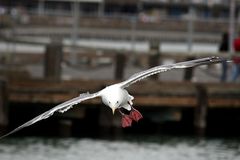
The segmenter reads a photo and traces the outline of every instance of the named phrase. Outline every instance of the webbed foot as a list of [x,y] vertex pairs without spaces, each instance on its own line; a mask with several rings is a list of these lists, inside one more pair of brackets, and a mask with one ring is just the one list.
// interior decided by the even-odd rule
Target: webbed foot
[[130,113],[131,118],[135,121],[137,122],[141,119],[143,118],[142,114],[137,110],[133,108],[132,109]]
[[131,116],[127,115],[122,115],[122,126],[123,128],[130,127],[132,124],[132,120]]

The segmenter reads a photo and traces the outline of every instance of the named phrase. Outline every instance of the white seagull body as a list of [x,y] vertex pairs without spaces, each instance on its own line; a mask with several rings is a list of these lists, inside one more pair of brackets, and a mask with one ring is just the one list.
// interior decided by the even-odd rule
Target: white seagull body
[[[101,97],[103,103],[111,108],[113,113],[117,108],[122,116],[122,127],[126,127],[131,126],[132,120],[137,121],[142,118],[141,113],[132,107],[133,103],[132,101],[134,98],[130,95],[126,89],[127,87],[136,82],[143,79],[155,74],[173,69],[186,68],[207,64],[223,62],[223,59],[218,57],[208,57],[206,58],[198,59],[174,64],[158,66],[149,69],[135,74],[128,79],[122,82],[108,86],[105,88],[95,93],[89,94],[91,93],[85,93],[81,94],[77,97],[58,105],[55,107],[49,110],[18,127],[12,131],[0,137],[0,139],[16,132],[37,122],[41,120],[46,119],[53,115],[56,112],[64,113],[75,105],[82,102],[92,98]],[[122,107],[130,113],[128,114],[122,112]]]

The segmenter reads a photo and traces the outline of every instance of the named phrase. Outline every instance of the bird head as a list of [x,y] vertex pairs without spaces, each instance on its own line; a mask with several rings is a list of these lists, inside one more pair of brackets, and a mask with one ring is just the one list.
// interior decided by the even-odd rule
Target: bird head
[[102,98],[103,103],[111,108],[113,114],[114,114],[116,109],[120,107],[120,106],[123,102],[125,94],[124,95],[125,91],[124,91],[117,85],[112,85],[107,87],[101,92]]
[[121,103],[120,99],[116,97],[109,95],[111,96],[102,97],[102,99],[103,103],[111,108],[113,114],[114,114],[116,109],[119,108],[119,107]]
[[108,101],[108,105],[112,110],[113,115],[114,114],[116,109],[119,108],[120,102],[119,104],[119,100],[110,100]]

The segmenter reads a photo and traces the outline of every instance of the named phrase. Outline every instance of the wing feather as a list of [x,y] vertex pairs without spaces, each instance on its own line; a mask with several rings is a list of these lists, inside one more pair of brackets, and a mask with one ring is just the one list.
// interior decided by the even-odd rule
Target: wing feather
[[60,104],[53,108],[45,112],[29,121],[20,126],[8,133],[0,137],[0,139],[1,139],[14,133],[18,131],[35,123],[44,119],[46,119],[53,115],[56,112],[64,113],[65,112],[73,107],[73,105],[75,105],[82,102],[83,101],[94,98],[100,96],[99,93],[99,92],[91,94],[87,92],[87,93],[80,94],[79,96],[70,100]]
[[174,69],[180,69],[192,67],[206,64],[217,63],[221,62],[225,59],[216,56],[204,58],[188,61],[187,61],[174,64],[166,65],[157,66],[141,72],[137,73],[133,75],[128,79],[118,84],[123,88],[125,88],[131,85],[132,84],[137,82],[152,75],[157,74],[161,72],[163,72]]

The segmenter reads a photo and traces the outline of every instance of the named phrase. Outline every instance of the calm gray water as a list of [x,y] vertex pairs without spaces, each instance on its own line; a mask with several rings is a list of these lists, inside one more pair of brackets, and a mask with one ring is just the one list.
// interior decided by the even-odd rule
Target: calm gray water
[[107,140],[85,139],[75,139],[71,138],[67,139],[55,139],[33,138],[9,139],[5,139],[4,141],[0,141],[0,160],[240,160],[240,140],[208,139],[203,139],[199,140],[192,138],[161,137],[150,139],[142,137],[134,140],[130,138],[122,140]]

